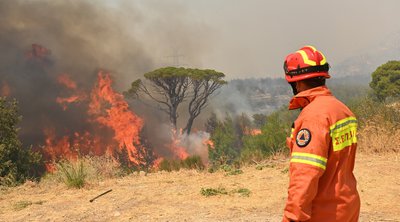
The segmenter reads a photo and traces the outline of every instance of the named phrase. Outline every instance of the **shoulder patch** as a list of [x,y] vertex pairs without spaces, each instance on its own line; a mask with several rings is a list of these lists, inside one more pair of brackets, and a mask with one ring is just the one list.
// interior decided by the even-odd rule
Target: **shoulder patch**
[[296,144],[300,147],[304,147],[308,145],[311,140],[311,133],[308,129],[304,128],[302,129],[300,129],[296,136]]

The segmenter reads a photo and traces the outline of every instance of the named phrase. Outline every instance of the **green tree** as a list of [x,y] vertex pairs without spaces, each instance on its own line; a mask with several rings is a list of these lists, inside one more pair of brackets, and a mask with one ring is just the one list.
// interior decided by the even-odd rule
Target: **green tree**
[[18,114],[18,107],[16,101],[8,101],[4,98],[0,97],[0,185],[11,186],[20,183],[33,176],[34,176],[35,172],[41,161],[41,155],[28,149],[23,149],[21,143],[18,138],[17,124],[21,118]]
[[209,146],[209,159],[212,165],[218,166],[223,164],[230,163],[238,157],[239,151],[237,147],[236,148],[238,138],[235,132],[235,127],[232,118],[228,117],[222,122],[219,121],[213,133],[209,139],[213,142],[213,146]]
[[131,87],[126,93],[126,95],[135,97],[146,96],[157,103],[157,107],[168,115],[171,123],[176,130],[177,128],[177,121],[179,116],[178,112],[178,108],[184,101],[188,101],[188,112],[189,116],[183,132],[189,134],[190,134],[193,123],[195,119],[207,105],[210,96],[219,88],[227,82],[222,79],[226,76],[223,73],[208,69],[199,69],[168,67],[164,67],[145,74],[144,75],[146,82],[139,80],[134,81],[131,85]]
[[400,61],[390,61],[378,67],[372,74],[372,80],[370,86],[373,90],[378,99],[382,101],[389,97],[400,97]]

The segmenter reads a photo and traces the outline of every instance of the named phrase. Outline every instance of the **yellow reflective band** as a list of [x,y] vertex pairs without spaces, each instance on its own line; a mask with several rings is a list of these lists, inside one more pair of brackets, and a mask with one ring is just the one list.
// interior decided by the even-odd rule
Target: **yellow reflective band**
[[355,117],[350,117],[341,120],[337,122],[330,127],[330,135],[332,139],[333,149],[335,151],[339,151],[355,143],[357,143],[357,121]]
[[326,58],[323,54],[322,52],[319,52],[321,55],[323,59],[321,60],[320,65],[324,65],[326,62]]
[[305,51],[301,50],[300,50],[296,52],[298,53],[302,56],[304,63],[309,65],[312,66],[316,66],[316,62],[311,60],[310,61]]
[[290,138],[293,138],[294,127],[293,129],[292,127],[291,131]]
[[346,123],[357,122],[357,119],[354,117],[347,117],[349,118],[345,118],[336,122],[336,123],[330,126],[330,129],[331,131],[336,129],[340,127],[341,126],[345,125]]
[[290,162],[301,163],[310,165],[318,167],[324,170],[326,169],[326,165],[327,159],[321,156],[320,156],[313,154],[305,153],[293,152],[291,158]]
[[316,50],[316,48],[310,45],[305,45],[307,46],[303,46],[306,47],[311,48],[313,51],[314,53]]
[[[298,52],[302,55],[304,63],[305,63],[312,66],[316,66],[316,62],[315,62],[311,60],[309,60],[307,54],[302,50],[298,50],[300,51],[296,51]],[[320,65],[324,65],[326,62],[326,58],[322,52],[318,51],[317,50],[315,47],[308,45],[304,47],[306,47],[311,48],[315,54],[315,52],[317,52],[321,54],[322,58],[321,62],[320,60]]]

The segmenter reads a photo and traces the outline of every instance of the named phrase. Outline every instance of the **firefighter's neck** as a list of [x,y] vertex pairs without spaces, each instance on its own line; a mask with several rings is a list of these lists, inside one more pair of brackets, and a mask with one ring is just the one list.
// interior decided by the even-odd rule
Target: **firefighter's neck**
[[297,81],[296,84],[297,93],[299,93],[307,90],[312,88],[314,88],[310,86],[303,81]]

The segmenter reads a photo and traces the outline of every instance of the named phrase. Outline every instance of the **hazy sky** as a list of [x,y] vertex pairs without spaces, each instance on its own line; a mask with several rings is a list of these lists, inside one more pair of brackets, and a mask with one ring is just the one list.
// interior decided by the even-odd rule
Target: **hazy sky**
[[[189,66],[197,66],[201,68],[212,68],[224,72],[228,79],[248,77],[278,76],[282,75],[282,67],[284,56],[306,44],[314,45],[324,53],[333,67],[348,57],[372,50],[377,47],[388,37],[400,31],[400,1],[392,0],[373,1],[369,0],[354,0],[350,1],[342,0],[329,1],[305,0],[301,1],[261,0],[149,0],[144,1],[133,1],[143,14],[142,38],[153,39],[156,34],[167,38],[170,33],[185,31],[182,37],[169,39],[169,46],[162,49],[152,48],[157,63],[162,64],[173,60],[168,57],[176,49],[181,56],[180,63]],[[163,30],[152,30],[151,26],[162,21]]]

